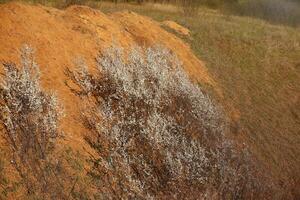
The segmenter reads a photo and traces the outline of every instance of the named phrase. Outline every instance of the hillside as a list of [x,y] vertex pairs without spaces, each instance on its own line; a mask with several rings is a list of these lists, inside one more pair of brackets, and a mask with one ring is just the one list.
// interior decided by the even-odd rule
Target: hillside
[[[116,5],[102,3],[99,10],[83,6],[71,6],[64,10],[41,6],[18,3],[0,4],[0,63],[20,63],[20,49],[25,44],[30,45],[35,51],[35,57],[41,71],[41,84],[45,91],[55,91],[64,109],[65,114],[58,129],[64,133],[64,139],[59,141],[56,152],[67,160],[66,166],[73,168],[67,172],[73,175],[71,183],[64,179],[68,191],[73,199],[98,199],[99,185],[93,183],[87,172],[91,167],[88,162],[91,155],[106,154],[97,148],[95,141],[86,140],[87,133],[92,132],[81,120],[82,106],[87,100],[73,92],[70,87],[85,89],[72,78],[68,71],[76,71],[79,60],[84,60],[92,73],[87,75],[98,81],[96,66],[97,55],[105,55],[105,50],[113,44],[123,46],[126,56],[132,47],[139,46],[146,48],[158,45],[168,48],[177,56],[189,78],[223,107],[228,125],[228,136],[236,143],[237,149],[247,146],[252,156],[249,162],[257,167],[254,178],[262,173],[271,180],[270,185],[275,192],[253,190],[253,193],[237,194],[237,198],[253,199],[253,194],[258,194],[267,199],[272,199],[272,194],[279,199],[299,197],[298,189],[300,178],[299,164],[300,130],[299,120],[300,110],[299,84],[300,78],[300,30],[294,28],[270,25],[263,21],[240,17],[225,16],[215,11],[204,9],[199,11],[197,18],[182,15],[179,9],[171,6],[148,5],[142,6],[122,4]],[[176,184],[168,180],[162,159],[154,153],[144,153],[150,151],[147,145],[138,144],[139,149],[135,150],[147,157],[154,166],[153,170],[158,180],[147,182],[153,189],[147,189],[148,194],[160,199],[169,198],[184,198],[191,199],[205,187],[195,182],[178,179]],[[25,199],[25,193],[18,183],[18,179],[9,161],[10,150],[2,137],[0,168],[0,185],[4,188],[1,192],[0,198]],[[220,199],[222,194],[210,187],[208,199]],[[118,197],[120,191],[114,184],[104,186],[103,194],[112,189]],[[167,107],[176,114],[176,108],[184,104],[181,98],[181,103]],[[213,149],[215,140],[210,143],[204,147]],[[264,185],[263,175],[257,181]],[[248,179],[249,186],[257,182]],[[135,166],[133,171],[138,171],[140,166]],[[242,149],[237,157],[244,155]],[[242,179],[238,179],[237,183],[243,184]],[[229,191],[224,185],[223,192]],[[121,175],[111,173],[113,177]],[[225,195],[221,198],[231,198]],[[195,134],[193,129],[191,135]]]
[[[189,43],[197,56],[206,63],[208,70],[222,89],[226,102],[238,110],[232,115],[239,120],[232,127],[236,138],[240,138],[248,144],[266,168],[284,184],[290,184],[292,179],[293,189],[298,194],[300,172],[298,167],[300,163],[299,134],[300,127],[299,122],[299,98],[300,90],[299,86],[300,74],[299,70],[300,56],[300,28],[292,28],[287,26],[273,25],[265,21],[247,17],[241,17],[224,14],[217,11],[202,7],[195,16],[185,16],[179,8],[172,6],[164,6],[157,4],[145,6],[138,6],[122,4],[115,6],[108,4],[102,4],[101,9],[109,13],[118,10],[128,9],[151,17],[159,21],[172,20],[188,28],[191,33],[191,38],[177,35]],[[167,27],[166,30],[176,33]]]
[[[87,163],[90,153],[94,151],[85,141],[87,130],[80,121],[82,99],[70,90],[69,85],[71,81],[66,73],[66,69],[75,70],[78,60],[84,59],[87,65],[92,66],[91,71],[96,63],[95,58],[108,47],[114,43],[126,49],[139,45],[145,47],[155,45],[162,45],[173,51],[181,61],[185,69],[193,80],[216,89],[216,93],[221,93],[217,85],[210,76],[205,66],[192,52],[189,46],[177,37],[161,28],[160,24],[150,19],[131,12],[120,12],[107,15],[85,6],[73,6],[63,10],[40,6],[35,6],[19,3],[9,3],[0,5],[0,30],[1,34],[0,41],[0,63],[15,63],[20,65],[21,48],[26,44],[34,49],[35,60],[40,67],[41,75],[41,85],[47,91],[54,91],[57,95],[58,99],[64,110],[64,116],[61,121],[59,130],[63,132],[64,139],[59,141],[56,150],[57,154],[67,160],[67,168],[71,168],[71,172],[65,173],[64,177],[69,173],[76,175],[69,175],[71,182],[65,183],[68,191],[70,186],[74,181],[78,185],[85,185],[89,180],[84,169],[89,168]],[[7,197],[11,199],[24,199],[26,192],[19,186],[16,172],[10,162],[11,153],[2,131],[1,160],[1,184],[2,188],[1,197]],[[80,199],[84,194],[79,194]]]
[[[133,13],[127,12],[115,13],[110,15],[106,15],[98,11],[82,6],[75,6],[63,11],[47,7],[37,6],[33,6],[17,3],[8,3],[1,6],[1,28],[0,49],[1,53],[0,58],[1,62],[14,62],[18,63],[20,56],[19,49],[26,43],[36,50],[36,60],[41,67],[42,75],[42,83],[46,88],[56,90],[65,107],[68,114],[63,127],[66,133],[71,133],[73,142],[83,139],[80,136],[80,129],[75,119],[76,114],[76,98],[69,90],[65,84],[66,78],[64,71],[66,67],[73,67],[76,59],[81,57],[85,59],[88,64],[92,65],[96,56],[113,42],[117,42],[125,48],[138,44],[148,46],[152,44],[161,44],[167,46],[175,52],[184,63],[184,65],[194,80],[211,85],[216,85],[208,73],[203,63],[194,56],[190,48],[175,36],[162,29],[159,24],[148,18]],[[150,27],[149,31],[145,32],[144,29]]]

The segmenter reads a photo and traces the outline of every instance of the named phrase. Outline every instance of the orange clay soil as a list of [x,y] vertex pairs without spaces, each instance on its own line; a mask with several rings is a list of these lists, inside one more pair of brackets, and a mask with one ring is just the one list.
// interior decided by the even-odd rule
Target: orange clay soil
[[167,20],[169,21],[164,21],[163,20],[162,25],[167,27],[171,29],[177,33],[187,37],[191,36],[190,35],[190,30],[184,27],[173,21],[171,21]]
[[74,60],[79,57],[84,58],[89,66],[95,66],[95,58],[97,54],[115,42],[126,48],[137,44],[142,46],[161,45],[171,49],[180,59],[183,63],[185,69],[194,81],[203,83],[212,86],[220,95],[221,93],[216,84],[209,74],[203,63],[194,55],[188,45],[172,34],[162,29],[159,23],[147,18],[131,12],[123,12],[106,15],[96,10],[83,6],[72,6],[65,10],[60,10],[53,8],[38,6],[33,6],[14,2],[0,5],[0,62],[20,62],[20,47],[24,44],[28,44],[36,50],[36,60],[40,67],[41,73],[41,80],[43,87],[47,90],[52,90],[56,91],[59,98],[65,109],[66,116],[63,118],[61,129],[65,132],[66,140],[62,143],[79,150],[86,146],[83,137],[85,130],[79,121],[80,103],[80,99],[72,93],[65,83],[68,79],[65,74],[66,67],[74,68]]

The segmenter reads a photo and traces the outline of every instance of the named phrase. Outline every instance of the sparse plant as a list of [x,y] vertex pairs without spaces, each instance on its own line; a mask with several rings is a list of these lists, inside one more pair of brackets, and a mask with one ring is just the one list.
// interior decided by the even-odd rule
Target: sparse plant
[[4,64],[5,76],[1,84],[0,89],[1,105],[0,103],[1,116],[0,120],[4,128],[4,136],[11,150],[11,162],[17,171],[28,192],[29,196],[36,196],[45,199],[52,199],[63,198],[63,189],[59,183],[63,180],[58,180],[57,175],[55,170],[58,166],[54,161],[51,155],[53,151],[56,139],[61,135],[58,129],[58,125],[59,119],[62,113],[56,97],[53,93],[48,94],[42,90],[39,83],[40,75],[39,68],[33,57],[33,51],[29,46],[25,45],[21,50],[21,67],[17,68],[14,64]]
[[234,144],[225,136],[226,128],[226,123],[221,111],[209,97],[198,87],[191,82],[183,70],[180,62],[175,55],[165,48],[159,47],[148,48],[144,50],[138,47],[133,47],[126,58],[122,48],[113,46],[97,59],[97,70],[93,74],[89,72],[84,62],[80,62],[77,72],[67,71],[68,76],[79,86],[79,90],[72,89],[75,93],[89,101],[81,113],[86,126],[93,134],[87,134],[87,141],[98,153],[98,157],[92,157],[93,168],[90,173],[98,182],[98,187],[103,198],[134,198],[145,199],[157,197],[160,193],[167,195],[171,192],[174,199],[180,197],[180,187],[184,185],[190,185],[189,190],[195,190],[204,197],[212,193],[220,197],[241,198],[251,194],[256,191],[257,183],[252,173],[250,158],[244,149],[240,150],[238,154]]

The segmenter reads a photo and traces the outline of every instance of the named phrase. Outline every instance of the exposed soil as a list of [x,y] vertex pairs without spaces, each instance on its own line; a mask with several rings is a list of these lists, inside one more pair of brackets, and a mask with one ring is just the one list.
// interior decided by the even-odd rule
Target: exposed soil
[[89,66],[95,66],[95,58],[98,54],[114,42],[119,44],[126,49],[136,44],[144,46],[157,45],[162,45],[171,49],[180,59],[183,63],[185,69],[194,81],[210,85],[214,88],[219,91],[214,81],[209,74],[203,63],[193,54],[189,46],[177,37],[161,28],[159,23],[147,18],[131,12],[122,12],[106,15],[99,11],[83,6],[73,6],[63,10],[40,6],[33,6],[14,2],[0,5],[0,62],[12,62],[19,63],[20,57],[20,47],[24,44],[28,44],[36,50],[36,60],[40,67],[42,85],[48,90],[52,90],[56,91],[59,98],[65,109],[66,116],[62,122],[62,129],[66,135],[66,143],[72,147],[80,149],[86,145],[82,136],[85,131],[80,123],[78,123],[80,98],[74,95],[66,85],[67,78],[65,74],[65,67],[74,68],[74,61],[78,58],[84,58],[86,62]]
[[191,36],[190,35],[190,30],[184,27],[173,21],[168,21],[170,20],[162,22],[162,26],[163,25],[173,30],[177,33],[187,37]]

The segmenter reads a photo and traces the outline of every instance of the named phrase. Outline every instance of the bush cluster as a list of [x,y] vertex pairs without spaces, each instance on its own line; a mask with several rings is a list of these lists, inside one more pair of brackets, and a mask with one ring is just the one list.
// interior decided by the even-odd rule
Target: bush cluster
[[[86,141],[96,151],[88,158],[92,165],[86,169],[96,192],[88,194],[86,188],[76,174],[70,175],[61,158],[54,153],[54,147],[61,134],[58,129],[59,120],[62,115],[62,109],[53,93],[43,91],[39,83],[40,76],[39,69],[33,58],[33,50],[27,46],[23,46],[21,58],[21,67],[8,63],[4,64],[5,75],[0,86],[0,106],[1,116],[0,121],[3,127],[3,135],[11,150],[11,163],[18,173],[27,192],[24,196],[35,199],[80,199],[84,198],[105,199],[156,199],[167,198],[192,199],[196,193],[202,199],[244,199],[265,198],[273,185],[256,174],[256,167],[252,162],[252,158],[245,148],[238,148],[233,141],[226,137],[227,125],[221,110],[199,87],[192,83],[182,68],[182,64],[172,52],[162,47],[154,47],[143,49],[139,47],[133,47],[127,55],[120,46],[112,46],[97,58],[97,68],[91,73],[83,61],[78,62],[78,69],[74,71],[66,70],[67,74],[78,87],[71,90],[82,98],[82,121],[89,131],[86,135]],[[6,178],[0,175],[0,185],[3,189],[0,196],[7,196],[8,188]],[[0,162],[0,173],[4,170]]]
[[219,198],[244,198],[255,193],[258,195],[259,185],[254,176],[250,157],[245,149],[237,150],[233,142],[225,136],[226,128],[226,123],[220,109],[200,88],[191,82],[183,70],[180,61],[168,50],[162,47],[155,47],[144,49],[137,47],[132,48],[126,57],[121,47],[113,46],[102,55],[98,57],[96,71],[90,73],[83,61],[78,62],[78,70],[74,71],[67,70],[68,75],[80,89],[72,89],[75,93],[83,98],[86,103],[82,110],[82,118],[86,126],[91,132],[86,138],[88,142],[96,151],[98,156],[90,158],[94,166],[89,173],[96,181],[101,198],[134,198],[143,199],[156,198],[160,195],[170,195],[174,198],[187,197],[190,192],[184,193],[184,190],[197,192],[203,198],[208,198],[216,194]]

